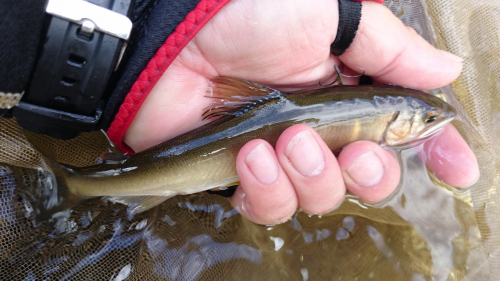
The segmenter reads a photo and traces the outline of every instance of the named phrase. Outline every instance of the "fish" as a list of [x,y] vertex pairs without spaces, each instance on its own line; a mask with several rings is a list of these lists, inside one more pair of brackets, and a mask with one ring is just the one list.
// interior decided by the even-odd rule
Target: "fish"
[[129,156],[110,153],[103,156],[103,163],[88,167],[78,168],[55,164],[51,167],[55,175],[59,190],[66,190],[65,194],[78,198],[106,196],[118,202],[135,206],[133,212],[140,212],[148,209],[175,195],[190,194],[239,184],[236,168],[236,157],[241,147],[250,140],[258,138],[268,141],[273,147],[282,131],[295,124],[305,124],[316,130],[331,150],[336,151],[355,141],[367,140],[389,147],[409,146],[438,132],[455,117],[455,110],[443,100],[418,90],[394,86],[372,85],[341,85],[311,90],[287,93],[256,83],[232,77],[216,77],[211,79],[208,96],[216,101],[203,112],[203,118],[213,120],[205,125],[171,139],[154,147]]

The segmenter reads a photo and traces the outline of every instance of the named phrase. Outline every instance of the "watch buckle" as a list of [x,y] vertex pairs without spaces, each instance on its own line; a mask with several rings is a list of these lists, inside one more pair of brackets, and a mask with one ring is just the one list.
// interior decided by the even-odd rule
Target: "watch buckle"
[[125,40],[129,40],[132,28],[132,22],[128,17],[107,9],[82,0],[49,0],[46,10],[46,13],[66,20],[78,24],[82,26],[81,31],[84,33],[91,33],[95,30]]

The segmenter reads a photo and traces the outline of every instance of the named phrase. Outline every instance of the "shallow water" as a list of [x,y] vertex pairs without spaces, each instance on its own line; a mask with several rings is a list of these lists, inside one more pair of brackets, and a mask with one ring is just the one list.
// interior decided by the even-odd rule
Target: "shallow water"
[[187,196],[176,196],[157,207],[135,216],[130,216],[126,206],[98,198],[87,200],[69,212],[58,213],[58,219],[35,226],[34,220],[38,207],[37,202],[47,178],[42,170],[22,168],[4,165],[0,169],[1,200],[0,221],[0,279],[31,280],[59,279],[64,280],[179,280],[260,280],[264,279],[319,280],[329,279],[348,280],[433,280],[482,279],[488,277],[489,271],[467,191],[459,191],[433,180],[413,150],[405,150],[400,153],[404,179],[399,189],[383,203],[373,206],[364,204],[352,196],[347,196],[339,209],[322,217],[312,216],[299,212],[288,222],[274,226],[258,226],[244,219],[230,206],[225,198],[204,193]]
[[[125,206],[96,198],[84,202],[52,223],[33,225],[40,171],[19,167],[26,163],[21,157],[32,155],[24,139],[15,134],[2,123],[0,127],[0,148],[17,148],[8,153],[12,158],[0,160],[14,160],[16,166],[0,165],[0,280],[162,280],[167,279],[190,280],[194,279],[207,280],[322,280],[327,279],[350,280],[487,280],[489,272],[468,190],[459,191],[435,181],[427,173],[413,151],[404,151],[402,155],[404,170],[403,184],[391,198],[376,206],[365,205],[353,197],[347,197],[340,209],[321,218],[298,213],[289,222],[271,227],[256,225],[242,218],[230,207],[225,198],[203,193],[189,196],[176,196],[158,207],[134,217],[129,216]],[[386,0],[385,5],[431,43],[437,39],[422,1]],[[94,138],[90,141],[53,145],[50,155],[64,162],[80,161],[74,165],[93,162],[103,150],[103,142]],[[491,195],[490,205],[476,205],[479,219],[485,215],[496,216],[491,210],[495,197]],[[483,222],[484,241],[496,241]],[[468,106],[472,111],[480,111],[483,107]],[[470,94],[476,92],[464,87],[463,93]],[[474,67],[466,64],[465,70],[474,71]],[[15,175],[23,175],[24,181],[16,180]],[[493,29],[485,28],[483,34],[490,34]],[[78,151],[76,157],[67,151]],[[482,79],[469,79],[480,84]],[[463,48],[458,44],[449,44],[456,48]],[[17,142],[9,146],[5,140]]]

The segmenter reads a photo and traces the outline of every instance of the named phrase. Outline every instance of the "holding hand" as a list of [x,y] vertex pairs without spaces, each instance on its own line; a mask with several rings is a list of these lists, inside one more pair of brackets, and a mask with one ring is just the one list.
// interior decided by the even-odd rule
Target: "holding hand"
[[[305,1],[264,1],[234,0],[228,4],[211,19],[184,49],[165,72],[148,96],[125,135],[125,142],[137,152],[204,124],[200,114],[212,101],[204,97],[209,79],[216,76],[234,76],[287,91],[318,88],[318,81],[331,81],[336,75],[334,65],[345,64],[344,74],[355,75],[359,66],[377,82],[393,84],[425,90],[444,86],[458,77],[462,67],[461,59],[449,53],[435,49],[411,29],[406,27],[384,6],[371,2],[363,2],[361,22],[352,45],[339,58],[330,54],[330,46],[336,37],[339,18],[337,0]],[[299,207],[309,213],[319,214],[327,212],[338,205],[347,190],[369,203],[379,202],[393,192],[400,180],[399,165],[393,153],[374,143],[363,141],[349,144],[336,159],[315,131],[304,125],[295,125],[283,132],[275,148],[262,140],[249,141],[240,151],[236,162],[241,185],[230,200],[245,216],[256,223],[273,224],[287,220]],[[427,167],[446,183],[459,187],[469,187],[479,178],[479,170],[475,156],[456,130],[449,124],[439,136],[426,143],[424,154]],[[344,79],[345,84],[357,84],[356,79]]]

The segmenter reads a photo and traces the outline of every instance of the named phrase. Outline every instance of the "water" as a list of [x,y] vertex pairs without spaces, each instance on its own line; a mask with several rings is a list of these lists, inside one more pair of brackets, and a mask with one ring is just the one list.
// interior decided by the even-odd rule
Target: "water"
[[289,222],[271,227],[256,225],[240,216],[223,197],[204,193],[187,196],[176,196],[157,207],[135,216],[130,216],[126,206],[99,198],[90,199],[67,212],[62,212],[52,222],[34,223],[37,206],[37,191],[49,177],[40,177],[40,170],[20,168],[5,165],[0,170],[1,199],[0,250],[2,254],[0,280],[10,277],[21,280],[59,279],[64,280],[184,280],[259,280],[264,279],[321,280],[328,279],[351,280],[413,280],[482,279],[489,271],[467,190],[460,191],[439,182],[430,175],[416,155],[417,149],[400,151],[403,177],[401,185],[388,199],[378,205],[366,205],[353,196],[347,196],[339,209],[323,216],[310,216],[298,211]]

